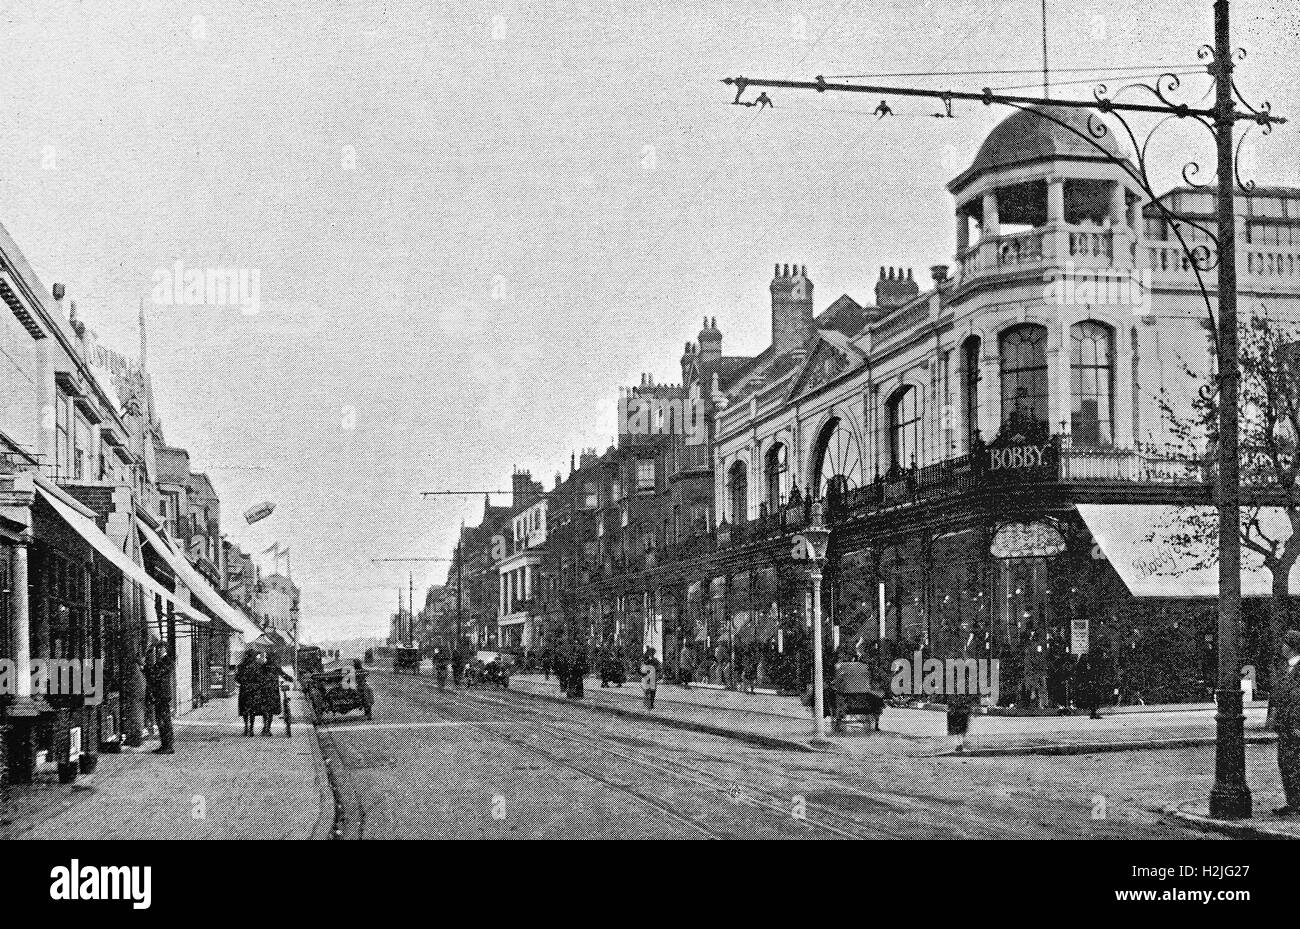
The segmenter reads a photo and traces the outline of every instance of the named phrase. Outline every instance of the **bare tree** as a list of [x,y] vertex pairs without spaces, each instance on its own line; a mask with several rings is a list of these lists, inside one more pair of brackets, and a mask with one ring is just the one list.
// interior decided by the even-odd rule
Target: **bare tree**
[[[1283,670],[1276,650],[1282,633],[1291,625],[1289,578],[1300,556],[1300,456],[1300,348],[1296,326],[1274,320],[1261,310],[1244,325],[1239,341],[1240,379],[1240,476],[1243,489],[1240,539],[1243,550],[1258,555],[1270,575],[1269,646],[1274,676]],[[1182,368],[1191,381],[1202,385],[1189,409],[1181,408],[1163,386],[1157,402],[1169,427],[1174,454],[1198,456],[1204,461],[1207,479],[1213,482],[1218,416],[1217,370],[1200,374],[1185,363]],[[1211,508],[1182,508],[1173,525],[1158,528],[1159,536],[1179,553],[1188,569],[1208,568],[1216,563],[1218,544],[1218,516]],[[1268,511],[1277,508],[1286,518],[1276,518]],[[1206,443],[1203,455],[1197,445]]]

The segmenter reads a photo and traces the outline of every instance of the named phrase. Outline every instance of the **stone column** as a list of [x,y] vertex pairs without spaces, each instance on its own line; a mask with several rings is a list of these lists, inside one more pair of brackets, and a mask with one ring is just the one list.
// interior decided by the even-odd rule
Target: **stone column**
[[1135,263],[1134,245],[1136,232],[1130,228],[1129,215],[1124,184],[1119,180],[1112,185],[1109,215],[1112,232],[1112,253],[1111,266],[1118,268],[1132,268]]
[[28,541],[24,540],[11,544],[13,571],[13,621],[11,626],[15,672],[15,705],[10,707],[11,713],[19,704],[32,704],[31,676],[30,619],[28,565]]
[[1109,216],[1114,227],[1121,227],[1127,225],[1128,219],[1124,184],[1118,181],[1112,184]]
[[8,765],[11,783],[30,784],[35,777],[35,718],[41,711],[49,709],[42,699],[33,697],[31,687],[31,636],[28,581],[28,539],[12,543],[13,583],[12,631],[14,672],[16,677],[14,699],[6,709],[6,715],[11,725],[8,737]]
[[983,219],[981,229],[981,240],[999,235],[999,220],[997,194],[993,189],[984,193],[982,202],[983,208]]
[[995,438],[1000,428],[1001,418],[1001,385],[1000,378],[999,347],[996,333],[989,333],[989,338],[981,346],[980,379],[978,386],[979,396],[978,427],[982,441],[989,443]]
[[1046,209],[1047,223],[1051,225],[1055,224],[1059,225],[1065,223],[1064,192],[1064,177],[1054,176],[1047,179],[1047,204]]

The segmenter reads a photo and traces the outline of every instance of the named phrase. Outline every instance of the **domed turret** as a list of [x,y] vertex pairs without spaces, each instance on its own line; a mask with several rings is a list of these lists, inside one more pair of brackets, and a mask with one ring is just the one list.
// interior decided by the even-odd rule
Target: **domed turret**
[[[1074,160],[1109,162],[1113,158],[1127,157],[1110,131],[1098,139],[1089,129],[1089,110],[1065,107],[1036,106],[1019,110],[998,124],[987,136],[970,166],[948,185],[951,192],[957,193],[978,176],[990,172],[1041,161]],[[1096,139],[1094,145],[1058,123],[1065,123],[1083,136]]]
[[[956,200],[957,256],[960,280],[987,273],[1041,273],[1045,266],[1059,266],[1068,261],[1096,267],[1132,267],[1143,198],[1121,163],[1128,157],[1110,130],[1099,136],[1088,126],[1091,113],[1088,109],[1041,105],[1019,110],[1001,122],[987,136],[969,167],[947,185]],[[972,244],[972,220],[979,238]]]

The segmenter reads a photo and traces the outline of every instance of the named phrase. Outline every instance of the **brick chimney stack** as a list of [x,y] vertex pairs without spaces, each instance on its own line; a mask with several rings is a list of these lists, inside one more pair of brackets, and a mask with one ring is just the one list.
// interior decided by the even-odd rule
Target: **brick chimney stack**
[[716,324],[716,317],[711,321],[706,317],[698,337],[699,353],[698,351],[699,363],[703,365],[716,361],[722,357],[722,335]]
[[772,304],[772,345],[777,354],[784,354],[805,346],[815,333],[813,306],[813,284],[808,278],[804,267],[797,265],[776,265],[774,271],[774,277],[770,285]]
[[532,480],[530,470],[516,470],[512,474],[512,506],[516,508],[525,505],[540,495],[540,486]]
[[882,267],[880,277],[875,286],[876,305],[883,309],[891,309],[903,305],[918,295],[920,289],[913,279],[911,268],[906,270],[906,277],[902,268]]

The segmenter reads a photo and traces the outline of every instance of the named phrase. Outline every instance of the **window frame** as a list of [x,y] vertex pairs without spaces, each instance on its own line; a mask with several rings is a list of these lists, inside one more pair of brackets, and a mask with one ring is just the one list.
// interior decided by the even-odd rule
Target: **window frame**
[[[1009,327],[1001,332],[998,340],[999,358],[1000,394],[1002,403],[1000,426],[1007,427],[1013,414],[1024,409],[1019,392],[1022,380],[1026,378],[1036,387],[1037,375],[1041,375],[1042,392],[1030,394],[1032,421],[1048,427],[1048,411],[1051,393],[1047,352],[1048,329],[1041,323],[1026,322]],[[1016,344],[1033,346],[1035,354],[1032,365],[1019,364],[1020,358],[1016,356],[1017,367],[1010,367],[1008,347],[1014,339],[1030,333],[1039,337],[1033,341],[1022,339]],[[1015,393],[1008,393],[1009,382],[1016,385]]]
[[[1070,419],[1072,444],[1101,448],[1115,447],[1115,389],[1116,339],[1114,329],[1105,323],[1090,319],[1072,324],[1069,331],[1070,341],[1071,408]],[[1090,423],[1084,422],[1082,404],[1085,398],[1105,401],[1104,416],[1098,403],[1096,418]],[[1093,363],[1084,364],[1083,349],[1085,342],[1094,343]],[[1104,339],[1104,364],[1096,363],[1101,354],[1095,350],[1098,334]],[[1092,372],[1093,391],[1085,391],[1086,372]],[[1104,394],[1097,393],[1103,375],[1099,372],[1105,372]]]

